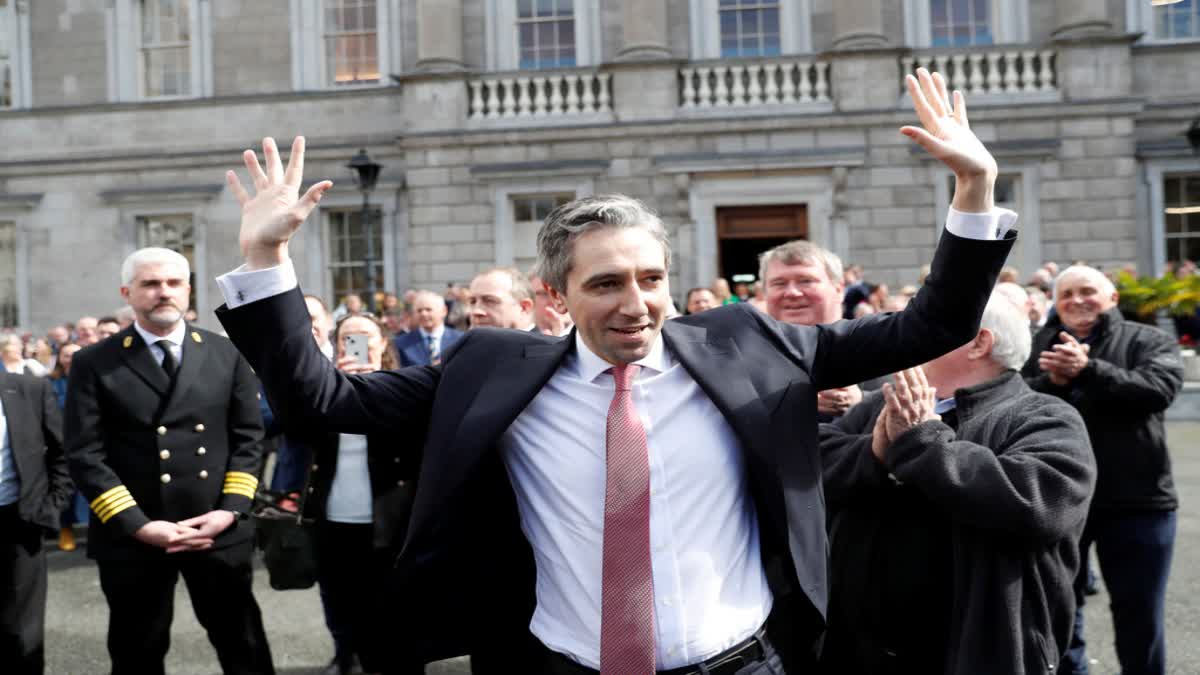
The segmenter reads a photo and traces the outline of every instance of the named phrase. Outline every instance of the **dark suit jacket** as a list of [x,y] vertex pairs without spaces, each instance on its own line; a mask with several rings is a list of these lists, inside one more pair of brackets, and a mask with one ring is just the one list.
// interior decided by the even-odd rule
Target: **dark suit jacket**
[[[77,353],[71,368],[65,418],[67,456],[72,476],[91,506],[88,551],[93,558],[122,559],[165,554],[162,550],[144,545],[129,535],[151,520],[180,521],[218,508],[246,513],[252,500],[261,464],[262,419],[258,406],[258,383],[247,362],[226,338],[189,324],[184,340],[182,362],[173,384],[133,326]],[[215,539],[214,551],[248,541],[253,535],[248,522],[231,527]]]
[[27,523],[56,531],[60,526],[59,515],[73,494],[73,488],[68,472],[62,444],[62,418],[51,383],[47,378],[11,373],[0,370],[0,400],[7,423],[10,444],[17,475],[20,481],[18,511],[20,518]]
[[[262,379],[277,416],[320,419],[334,432],[396,434],[413,425],[427,429],[416,498],[404,548],[397,564],[412,607],[420,607],[427,659],[500,649],[516,658],[533,643],[528,628],[535,602],[533,553],[521,532],[512,489],[497,448],[501,435],[553,375],[574,345],[573,335],[560,339],[522,331],[487,329],[472,330],[444,357],[442,365],[350,376],[337,372],[314,346],[302,293],[298,289],[232,310],[218,308],[219,319]],[[922,363],[973,339],[994,282],[1016,235],[1004,241],[976,241],[943,234],[928,282],[905,311],[822,326],[797,326],[781,323],[748,306],[734,305],[666,322],[661,331],[666,344],[727,419],[745,451],[750,488],[758,510],[764,566],[777,605],[794,607],[797,619],[790,643],[811,645],[822,632],[827,590],[827,548],[815,401],[817,390],[846,385]]]
[[[422,334],[419,329],[414,328],[408,332],[395,336],[394,343],[396,353],[402,367],[418,365],[429,365],[429,353]],[[464,333],[448,326],[445,326],[439,349],[443,355],[459,340],[463,337]]]

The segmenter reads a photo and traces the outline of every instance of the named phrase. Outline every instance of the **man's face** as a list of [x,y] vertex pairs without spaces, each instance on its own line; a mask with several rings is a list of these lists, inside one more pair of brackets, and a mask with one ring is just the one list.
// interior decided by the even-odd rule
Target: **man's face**
[[186,274],[183,268],[177,265],[157,263],[146,263],[138,268],[130,285],[121,287],[121,294],[136,314],[138,322],[148,327],[169,328],[174,327],[182,318],[188,307],[190,288]]
[[527,299],[522,304],[513,297],[512,278],[507,274],[495,272],[481,275],[472,280],[469,287],[470,327],[488,326],[524,330],[532,323],[531,317],[532,301]]
[[1090,276],[1071,274],[1059,280],[1056,286],[1055,304],[1057,312],[1066,328],[1078,336],[1086,336],[1097,323],[1101,314],[1116,306],[1118,296],[1115,291],[1108,295],[1103,294],[1099,283]]
[[418,295],[413,305],[413,311],[416,317],[418,325],[427,332],[432,332],[443,325],[447,312],[445,304],[426,294]]
[[120,331],[120,327],[118,323],[114,321],[106,321],[98,323],[96,331],[97,330],[98,339],[101,340],[106,339],[114,335]]
[[24,358],[24,344],[18,336],[10,336],[5,339],[3,344],[0,348],[0,353],[5,361],[12,362],[19,361]]
[[345,356],[345,338],[349,335],[363,335],[367,336],[368,356],[370,364],[377,369],[381,367],[381,359],[385,344],[378,325],[366,317],[358,316],[354,316],[342,320],[338,332],[338,339],[337,351],[339,358]]
[[83,346],[88,346],[99,341],[98,329],[98,321],[93,317],[81,317],[76,324],[76,342]]
[[814,261],[786,264],[780,260],[771,260],[766,269],[767,308],[768,314],[777,320],[800,325],[814,325],[834,322],[841,318],[842,285],[831,282],[823,264]]
[[691,293],[687,301],[687,305],[686,310],[688,314],[697,314],[717,306],[716,298],[711,291],[707,289],[700,289]]
[[315,342],[319,347],[323,347],[328,341],[328,336],[330,329],[330,318],[321,303],[314,299],[305,297],[305,300],[312,326],[312,332]]
[[52,343],[59,346],[66,344],[69,340],[69,332],[65,326],[56,326],[48,331],[47,336]]
[[614,365],[634,362],[646,356],[660,333],[667,308],[671,303],[664,252],[661,244],[646,229],[627,227],[607,227],[586,232],[574,242],[572,263],[565,294],[551,288],[552,298],[565,304],[585,344],[598,356]]
[[345,303],[345,307],[349,313],[360,313],[363,309],[363,304],[362,300],[357,294],[347,296]]

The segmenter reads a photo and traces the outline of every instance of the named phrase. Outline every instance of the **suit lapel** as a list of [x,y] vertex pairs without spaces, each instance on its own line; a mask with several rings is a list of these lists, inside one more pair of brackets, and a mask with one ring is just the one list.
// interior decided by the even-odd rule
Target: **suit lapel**
[[663,335],[667,345],[704,392],[722,413],[746,449],[764,459],[769,459],[771,455],[769,436],[770,420],[768,411],[745,368],[737,345],[732,338],[710,338],[705,327],[669,321],[664,326]]
[[148,346],[134,328],[131,326],[111,338],[120,342],[121,347],[120,352],[122,358],[133,371],[161,396],[167,394],[170,385],[170,381],[165,372],[155,359]]
[[[11,451],[17,470],[18,476],[27,476],[23,452],[27,446],[19,435],[29,426],[28,421],[34,418],[28,414],[27,403],[19,392],[15,381],[5,372],[0,379],[0,402],[3,406],[3,413],[8,422],[7,429]],[[0,438],[0,444],[4,439]]]
[[182,344],[182,360],[171,390],[168,404],[165,410],[169,410],[183,399],[189,389],[199,378],[205,366],[208,350],[201,334],[188,325]]

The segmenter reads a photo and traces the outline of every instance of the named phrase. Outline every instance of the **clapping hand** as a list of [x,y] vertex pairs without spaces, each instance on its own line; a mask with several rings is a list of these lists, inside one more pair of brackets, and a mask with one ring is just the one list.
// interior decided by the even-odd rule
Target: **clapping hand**
[[922,422],[942,419],[935,413],[936,401],[936,391],[929,385],[924,373],[919,366],[896,373],[893,377],[894,383],[883,384],[883,394],[887,403],[877,418],[872,437],[872,453],[882,464],[885,460],[886,450],[898,437]]
[[243,159],[255,188],[254,197],[249,195],[234,171],[228,171],[226,175],[227,184],[242,208],[242,218],[239,235],[239,241],[248,269],[262,269],[279,265],[287,259],[287,242],[319,202],[324,192],[332,186],[332,182],[327,180],[313,184],[301,198],[299,191],[302,182],[305,146],[305,137],[297,136],[294,140],[286,172],[282,165],[278,149],[273,138],[268,137],[263,140],[263,158],[266,165],[265,171],[253,150],[244,150]]
[[856,384],[846,387],[820,391],[817,396],[818,412],[833,416],[840,416],[863,399],[863,392]]
[[1059,334],[1061,343],[1053,345],[1050,349],[1042,352],[1039,356],[1039,368],[1047,373],[1052,383],[1058,386],[1065,386],[1077,377],[1089,363],[1090,346],[1079,342],[1071,335],[1064,331]]
[[901,128],[900,132],[914,140],[955,174],[956,184],[953,206],[957,210],[970,213],[988,213],[994,208],[993,188],[998,172],[997,162],[970,129],[963,94],[956,90],[951,98],[948,94],[945,80],[940,73],[930,74],[925,68],[919,68],[916,76],[906,76],[906,85],[922,127],[906,126]]

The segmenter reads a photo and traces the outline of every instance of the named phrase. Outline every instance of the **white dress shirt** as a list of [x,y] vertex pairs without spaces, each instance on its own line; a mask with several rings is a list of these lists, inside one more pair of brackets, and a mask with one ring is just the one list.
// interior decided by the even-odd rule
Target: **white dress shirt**
[[442,340],[445,330],[445,325],[443,324],[438,326],[431,332],[426,331],[424,328],[418,327],[418,331],[421,337],[422,345],[432,353],[430,337],[432,339],[432,343],[437,345],[437,352],[440,356],[442,352]]
[[[743,450],[724,417],[658,338],[633,386],[633,401],[646,430],[650,462],[652,571],[655,594],[657,668],[669,669],[700,662],[746,639],[765,622],[773,601],[760,560],[757,515],[748,489]],[[578,337],[575,350],[501,437],[502,457],[515,491],[523,531],[532,546],[537,569],[535,610],[530,629],[547,646],[595,669],[599,666],[606,419],[614,388],[608,365],[588,349]],[[246,272],[243,266],[216,279],[230,308],[289,291],[297,285],[291,260],[273,268]],[[945,227],[956,236],[991,240],[1004,234],[1016,221],[1016,213],[999,208],[988,214],[963,214],[951,208]]]
[[170,348],[177,367],[182,366],[182,344],[186,334],[186,324],[182,320],[167,336],[158,336],[144,329],[135,320],[134,327],[136,331],[146,344],[150,347],[150,351],[157,363],[161,366],[164,357],[161,347],[156,343],[160,340],[166,340],[170,342]]
[[11,504],[18,501],[20,492],[20,481],[16,469],[15,460],[11,446],[6,415],[2,403],[0,403],[0,506]]

